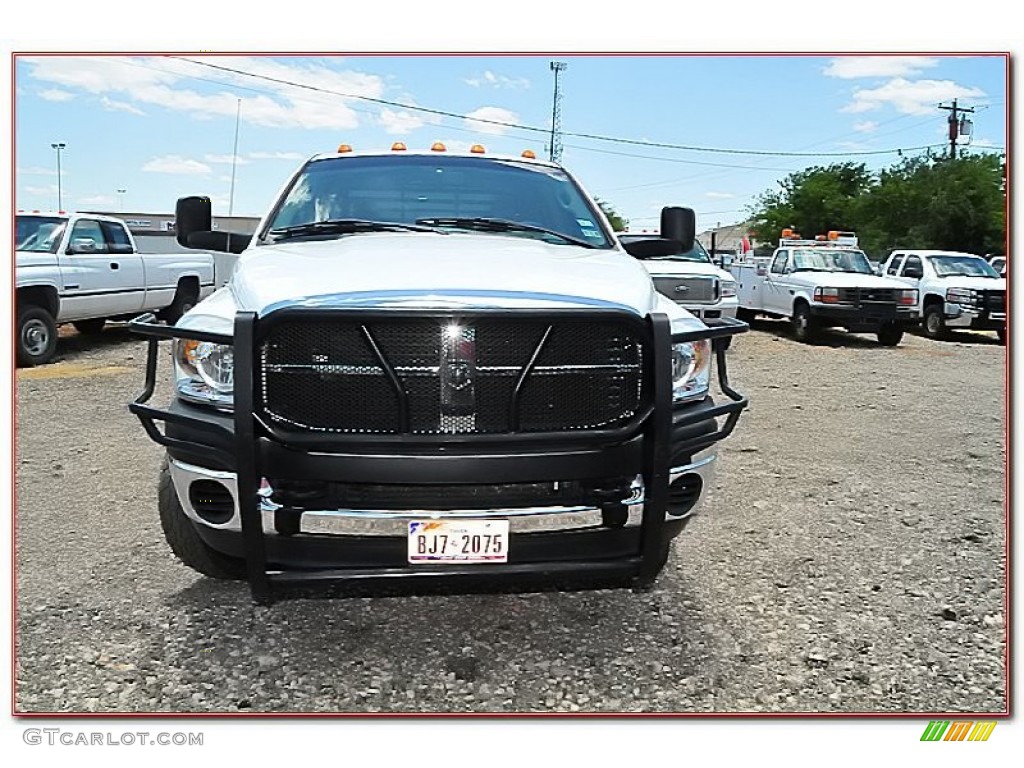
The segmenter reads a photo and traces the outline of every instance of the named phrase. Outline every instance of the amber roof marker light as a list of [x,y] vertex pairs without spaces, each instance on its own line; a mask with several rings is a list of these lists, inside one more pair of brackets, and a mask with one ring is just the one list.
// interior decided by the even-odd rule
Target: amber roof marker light
[[394,142],[391,148],[392,151],[404,151],[407,149],[406,145],[402,142]]
[[484,146],[480,144],[473,144],[470,149],[470,153],[479,154],[484,154],[485,150]]
[[446,146],[441,142],[434,142],[431,146],[431,151],[436,152],[446,152]]
[[351,145],[343,143],[339,145],[337,151],[339,154],[344,153],[349,153],[353,151]]
[[522,152],[522,157],[528,159],[536,159],[536,155],[534,151],[527,149]]

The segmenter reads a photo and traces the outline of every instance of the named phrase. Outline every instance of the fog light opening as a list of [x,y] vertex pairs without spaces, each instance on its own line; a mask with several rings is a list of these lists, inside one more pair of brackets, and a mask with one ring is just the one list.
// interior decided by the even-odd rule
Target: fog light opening
[[700,497],[703,485],[703,478],[697,473],[688,473],[676,479],[669,487],[668,500],[668,514],[675,517],[683,517],[693,509]]
[[220,482],[205,479],[192,482],[189,486],[188,494],[190,502],[197,516],[210,524],[219,525],[226,523],[234,516],[235,506],[233,497],[229,489]]

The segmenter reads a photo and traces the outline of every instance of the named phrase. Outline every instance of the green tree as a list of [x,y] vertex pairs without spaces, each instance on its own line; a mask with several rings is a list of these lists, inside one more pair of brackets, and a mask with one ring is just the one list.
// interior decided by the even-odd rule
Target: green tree
[[832,230],[853,230],[852,217],[857,201],[872,185],[872,176],[863,164],[843,163],[822,167],[814,167],[791,174],[780,182],[780,189],[763,193],[756,201],[751,211],[752,231],[757,240],[773,243],[778,240],[782,229],[792,227],[807,239]]
[[618,232],[624,231],[629,224],[629,220],[619,215],[611,204],[599,198],[594,199],[607,218],[612,227],[613,231]]
[[775,190],[769,190],[758,197],[751,209],[752,231],[759,240],[775,243],[784,227],[793,227],[807,238],[835,229],[857,231],[862,247],[875,258],[884,258],[893,248],[904,247],[956,250],[982,254],[1006,251],[1005,201],[1006,189],[1005,157],[991,153],[961,156],[955,160],[929,155],[905,159],[872,175],[863,165],[848,163],[808,169],[788,175]]

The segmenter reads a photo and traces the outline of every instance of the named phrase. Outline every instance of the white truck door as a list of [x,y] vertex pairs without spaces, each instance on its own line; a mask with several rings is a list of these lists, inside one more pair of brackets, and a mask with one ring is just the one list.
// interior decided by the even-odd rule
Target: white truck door
[[[135,253],[111,253],[112,248],[106,232],[98,220],[83,218],[75,221],[64,251],[59,258],[64,285],[59,316],[60,321],[113,316],[132,313],[140,308],[144,291],[141,281],[141,263]],[[116,245],[113,250],[120,250]]]
[[792,308],[790,300],[789,289],[786,271],[789,259],[789,250],[779,250],[772,260],[764,282],[764,307],[766,311],[789,316]]

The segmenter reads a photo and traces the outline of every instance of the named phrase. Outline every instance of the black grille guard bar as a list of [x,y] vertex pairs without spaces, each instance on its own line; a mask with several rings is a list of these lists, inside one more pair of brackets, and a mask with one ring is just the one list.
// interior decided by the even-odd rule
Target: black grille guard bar
[[[257,354],[256,314],[240,311],[235,318],[233,336],[159,325],[151,313],[132,320],[129,329],[149,339],[144,389],[129,406],[153,441],[168,448],[183,448],[236,467],[239,510],[248,580],[254,600],[261,603],[271,602],[274,585],[372,579],[394,579],[429,580],[438,576],[438,572],[412,568],[356,569],[327,569],[268,572],[259,493],[263,461],[254,408],[255,365]],[[686,416],[684,407],[672,407],[671,356],[665,353],[653,354],[651,406],[637,433],[644,435],[642,473],[646,490],[638,556],[613,561],[603,560],[544,563],[542,570],[552,574],[570,570],[575,574],[656,576],[659,556],[664,538],[664,511],[667,505],[671,452],[701,450],[729,435],[749,400],[728,384],[724,339],[747,330],[747,324],[730,319],[708,322],[708,328],[673,334],[668,316],[656,313],[649,318],[650,340],[653,350],[668,350],[671,344],[710,339],[717,359],[719,386],[730,402]],[[166,339],[190,339],[234,346],[235,371],[234,432],[187,415],[156,409],[146,404],[155,392],[159,341]],[[233,452],[210,444],[176,439],[157,429],[156,421],[181,424],[226,438]],[[673,429],[726,415],[725,424],[712,433],[669,446]],[[500,577],[535,572],[537,567],[511,563],[487,566],[486,573]],[[445,574],[459,576],[460,569],[444,570]],[[484,573],[476,565],[471,573]]]

